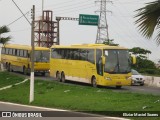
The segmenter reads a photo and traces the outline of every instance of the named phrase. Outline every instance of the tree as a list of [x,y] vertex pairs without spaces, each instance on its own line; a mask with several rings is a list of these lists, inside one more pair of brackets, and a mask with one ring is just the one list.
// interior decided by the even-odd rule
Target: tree
[[115,41],[112,39],[108,39],[110,40],[106,39],[103,43],[103,44],[108,45],[114,46],[118,46],[120,44],[116,44],[112,41]]
[[11,37],[10,36],[6,37],[2,37],[2,33],[3,34],[10,32],[9,28],[7,26],[4,26],[0,27],[0,44],[1,44],[5,45],[9,40],[10,42]]
[[135,24],[138,24],[139,29],[143,36],[147,38],[148,39],[149,39],[153,36],[153,32],[154,34],[157,30],[157,36],[155,38],[157,45],[160,45],[160,0],[155,0],[157,1],[151,2],[146,4],[146,6],[135,11],[138,12],[136,16],[134,17],[138,18],[135,22]]
[[141,72],[144,72],[152,74],[155,73],[156,69],[156,67],[154,63],[155,62],[151,62],[153,61],[147,59],[146,55],[149,54],[151,54],[151,51],[138,47],[135,47],[129,50],[129,52],[130,52],[135,55],[136,55],[137,62],[136,65],[132,65],[133,68]]
[[[6,37],[2,37],[2,34],[8,33],[10,31],[8,27],[7,26],[4,26],[0,27],[0,44],[3,44],[3,47],[9,40],[10,42],[11,37],[10,36]],[[1,70],[3,71],[3,64],[1,62]],[[1,61],[1,57],[0,60]]]
[[151,54],[151,51],[138,47],[135,47],[131,49],[128,51],[135,55],[137,56],[135,57],[140,57],[142,59],[146,59],[147,57],[146,56],[147,54]]

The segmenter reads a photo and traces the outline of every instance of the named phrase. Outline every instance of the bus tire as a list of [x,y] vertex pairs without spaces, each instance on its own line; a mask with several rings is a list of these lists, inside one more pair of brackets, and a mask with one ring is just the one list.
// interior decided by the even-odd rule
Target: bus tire
[[61,76],[61,80],[64,84],[65,82],[65,75],[62,71]]
[[10,72],[11,72],[11,67],[10,63],[8,64],[7,65],[7,71]]
[[6,62],[4,67],[7,71],[7,68],[8,64]]
[[28,70],[24,65],[23,70],[23,74],[26,75],[28,74]]
[[95,77],[92,77],[92,86],[96,88],[97,86],[97,82]]
[[61,81],[61,77],[59,72],[57,70],[56,74],[56,78],[60,83]]

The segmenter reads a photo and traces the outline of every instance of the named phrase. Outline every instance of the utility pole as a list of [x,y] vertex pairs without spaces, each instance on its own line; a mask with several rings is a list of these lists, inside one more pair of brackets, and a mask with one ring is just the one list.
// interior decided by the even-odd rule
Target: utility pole
[[97,32],[96,42],[94,43],[102,43],[106,40],[108,40],[108,44],[110,42],[109,39],[108,27],[106,15],[106,12],[110,12],[112,11],[107,11],[106,6],[107,2],[111,2],[112,1],[104,0],[98,0],[100,1],[95,1],[95,3],[100,3],[100,10],[94,12],[99,12],[100,14],[98,27]]
[[34,101],[34,32],[35,24],[34,26],[35,16],[35,6],[33,5],[32,13],[32,17],[31,30],[31,67],[30,82],[30,100],[29,101],[30,103]]
[[35,23],[34,25],[35,19],[35,7],[33,4],[33,9],[31,10],[32,14],[32,23],[30,23],[30,22],[22,11],[19,7],[15,2],[14,0],[12,0],[12,1],[18,9],[23,15],[27,21],[31,26],[31,67],[30,82],[30,92],[29,101],[30,103],[33,102],[34,98],[34,33]]
[[44,41],[43,38],[44,37],[43,34],[43,30],[44,26],[43,28],[44,24],[43,25],[44,17],[44,13],[43,15],[44,7],[44,0],[42,0],[42,29],[41,27],[42,31],[42,35],[41,33],[42,37],[41,35],[42,39],[42,41]]

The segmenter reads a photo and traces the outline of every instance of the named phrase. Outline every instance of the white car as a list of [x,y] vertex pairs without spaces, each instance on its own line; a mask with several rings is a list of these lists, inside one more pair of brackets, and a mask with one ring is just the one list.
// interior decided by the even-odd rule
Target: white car
[[143,86],[144,84],[144,80],[145,82],[144,77],[145,76],[143,76],[135,70],[132,69],[131,71],[132,73],[132,78],[131,76],[132,80],[132,83],[130,84],[135,85],[139,85]]

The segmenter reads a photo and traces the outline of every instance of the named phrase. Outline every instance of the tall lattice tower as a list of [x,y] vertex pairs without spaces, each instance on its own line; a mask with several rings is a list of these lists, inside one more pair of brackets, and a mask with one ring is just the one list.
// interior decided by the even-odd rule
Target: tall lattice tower
[[111,2],[112,1],[104,0],[98,0],[100,1],[95,1],[96,3],[100,3],[100,10],[94,12],[99,12],[100,14],[98,27],[97,32],[96,42],[94,43],[102,43],[107,40],[108,40],[108,44],[109,43],[109,39],[108,26],[107,21],[106,12],[110,12],[111,11],[107,11],[106,6],[107,2]]

